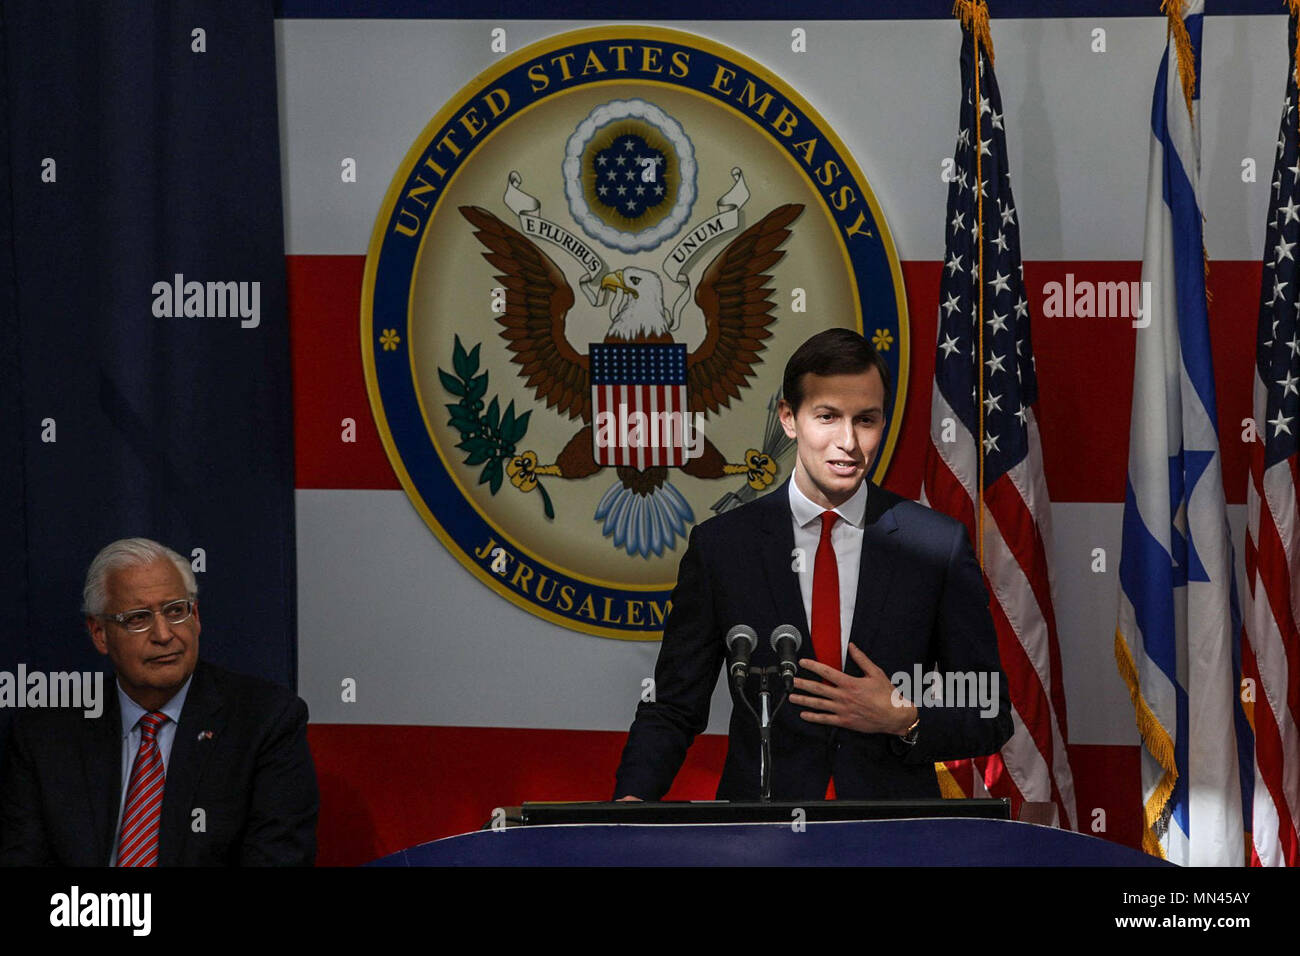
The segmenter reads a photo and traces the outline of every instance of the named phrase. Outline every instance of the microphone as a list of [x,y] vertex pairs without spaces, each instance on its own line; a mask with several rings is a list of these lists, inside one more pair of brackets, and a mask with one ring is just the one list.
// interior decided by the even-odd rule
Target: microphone
[[778,657],[781,675],[788,691],[793,690],[793,682],[798,669],[797,658],[802,642],[801,632],[794,626],[784,623],[773,630],[770,637],[771,647]]
[[733,688],[739,693],[743,693],[744,685],[748,675],[750,657],[757,646],[757,635],[753,628],[743,624],[734,625],[728,632],[725,639],[729,655],[729,672]]

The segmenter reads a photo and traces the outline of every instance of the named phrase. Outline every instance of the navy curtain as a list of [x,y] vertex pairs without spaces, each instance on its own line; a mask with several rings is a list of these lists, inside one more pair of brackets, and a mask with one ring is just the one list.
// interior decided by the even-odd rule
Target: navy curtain
[[[106,664],[89,644],[79,611],[83,575],[92,556],[111,539],[136,535],[156,538],[188,557],[202,548],[200,655],[219,664],[295,686],[296,658],[292,421],[272,3],[165,0],[3,0],[0,91],[0,402],[0,669],[91,669]],[[173,288],[178,275],[193,315],[176,314]]]

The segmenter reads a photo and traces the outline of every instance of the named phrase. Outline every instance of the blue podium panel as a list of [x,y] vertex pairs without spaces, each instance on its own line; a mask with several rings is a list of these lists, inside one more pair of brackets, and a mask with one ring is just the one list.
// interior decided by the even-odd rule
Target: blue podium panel
[[1031,866],[1160,866],[1169,864],[1132,849],[1097,838],[1026,823],[976,819],[921,819],[884,821],[787,824],[634,825],[622,824],[518,827],[473,832],[416,846],[377,860],[371,866]]

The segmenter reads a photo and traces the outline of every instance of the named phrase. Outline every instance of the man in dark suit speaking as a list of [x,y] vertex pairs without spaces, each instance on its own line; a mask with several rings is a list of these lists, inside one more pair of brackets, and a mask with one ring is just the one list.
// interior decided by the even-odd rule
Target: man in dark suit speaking
[[92,642],[113,664],[117,683],[99,717],[88,718],[79,710],[25,710],[15,723],[0,791],[0,863],[9,865],[124,866],[191,865],[310,865],[315,859],[318,789],[306,738],[307,708],[301,699],[274,684],[221,669],[198,659],[200,623],[195,580],[187,560],[156,542],[136,537],[111,543],[92,561],[85,584],[84,609]]
[[[760,635],[751,668],[778,664],[767,637],[780,624],[794,625],[804,637],[794,692],[777,713],[772,728],[772,797],[779,800],[928,798],[941,796],[933,762],[993,754],[1012,736],[1012,716],[982,575],[962,524],[864,480],[884,434],[888,369],[871,344],[853,330],[831,329],[813,336],[793,353],[785,369],[780,417],[786,434],[797,442],[794,473],[784,486],[747,505],[718,515],[693,528],[679,571],[655,672],[655,699],[639,704],[616,777],[615,799],[660,799],[669,788],[695,735],[705,729],[713,690],[726,655],[724,636],[733,625],[747,624]],[[717,793],[718,799],[751,800],[759,797],[759,732],[752,714],[733,707],[727,756]],[[933,694],[911,684],[922,673]],[[757,692],[752,682],[746,691],[757,710]]]

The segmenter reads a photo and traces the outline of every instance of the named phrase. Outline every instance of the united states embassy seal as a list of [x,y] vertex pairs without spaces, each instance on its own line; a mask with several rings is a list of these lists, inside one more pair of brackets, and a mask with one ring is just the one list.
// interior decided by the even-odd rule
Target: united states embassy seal
[[832,128],[774,74],[736,52],[688,33],[648,27],[610,26],[565,33],[519,51],[476,78],[427,125],[398,168],[378,216],[367,257],[362,300],[361,345],[371,406],[391,464],[417,511],[450,552],[495,592],[544,619],[590,634],[629,639],[659,638],[686,537],[695,523],[772,490],[789,472],[794,454],[775,417],[783,366],[796,345],[823,327],[846,326],[870,336],[894,373],[891,415],[872,475],[878,481],[892,457],[906,397],[909,341],[903,282],[893,243],[871,189]]

